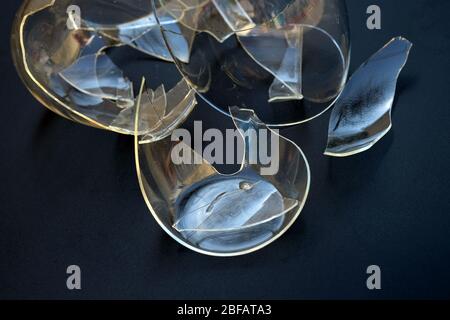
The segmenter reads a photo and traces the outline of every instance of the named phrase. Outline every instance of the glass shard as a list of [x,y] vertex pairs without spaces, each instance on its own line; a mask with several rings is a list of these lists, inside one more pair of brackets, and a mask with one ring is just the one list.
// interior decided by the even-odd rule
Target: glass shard
[[166,47],[154,14],[152,14],[138,20],[116,25],[103,25],[84,20],[83,21],[83,27],[96,32],[123,44],[126,44],[147,54],[166,61],[173,61]]
[[117,101],[118,106],[126,106],[134,105],[133,86],[131,82],[123,76],[122,72],[111,60],[105,53],[83,56],[76,60],[74,64],[59,73],[60,76],[78,91],[104,99]]
[[145,80],[143,80],[138,98],[136,104],[139,104],[139,122],[136,130],[135,126],[136,108],[134,104],[123,110],[111,125],[111,127],[125,127],[131,130],[131,125],[136,133],[142,136],[140,143],[144,144],[160,140],[171,134],[173,130],[183,122],[197,104],[194,90],[190,88],[186,81],[183,79],[174,87],[167,92],[163,84],[155,90],[145,88]]
[[[157,38],[156,43],[160,44],[162,39],[163,50],[162,50],[171,57],[167,60],[173,62],[173,58],[169,55],[171,53],[175,58],[184,63],[189,63],[190,59],[191,52],[194,40],[196,35],[195,31],[188,29],[181,30],[180,26],[177,21],[161,8],[160,8],[158,13],[158,17],[160,25],[167,31],[165,35],[165,40],[170,47],[171,52],[170,53],[164,40],[159,26],[158,30],[152,32],[156,33],[155,37]],[[149,39],[145,42],[150,44]],[[149,37],[146,34],[145,37]]]
[[204,32],[209,34],[221,43],[225,41],[236,32],[250,29],[261,23],[267,22],[277,16],[287,5],[289,1],[283,0],[270,1],[269,3],[257,0],[160,0],[159,2],[162,7],[182,25],[196,32]]
[[354,73],[338,100],[332,112],[330,121],[328,143],[325,154],[331,156],[340,157],[350,156],[368,150],[390,131],[392,126],[391,113],[398,78],[400,73],[407,61],[412,43],[403,38],[399,37],[392,40],[376,53]]
[[286,39],[289,44],[280,68],[275,74],[275,79],[269,90],[269,102],[292,100],[303,100],[302,87],[302,72],[303,56],[302,52],[303,48],[303,27],[299,25],[294,25],[292,32],[286,32]]
[[[154,12],[137,20],[116,25],[105,25],[89,21],[83,20],[81,29],[85,28],[88,30],[96,32],[117,42],[123,44],[128,45],[144,53],[162,60],[173,62],[173,59],[168,50],[161,32],[160,27],[157,21]],[[172,31],[172,34],[168,34],[167,39],[170,42],[173,53],[180,60],[186,63],[188,62],[191,48],[194,37],[194,32],[187,32],[183,36],[177,26],[177,21],[169,15],[164,13],[161,8],[158,17],[160,24],[165,26],[167,29]]]
[[196,32],[205,32],[214,37],[217,41],[222,42],[232,35],[233,31],[229,27],[220,15],[214,4],[211,0],[191,0],[187,1],[175,0],[165,0],[160,2],[164,9],[169,13],[180,23],[184,26]]

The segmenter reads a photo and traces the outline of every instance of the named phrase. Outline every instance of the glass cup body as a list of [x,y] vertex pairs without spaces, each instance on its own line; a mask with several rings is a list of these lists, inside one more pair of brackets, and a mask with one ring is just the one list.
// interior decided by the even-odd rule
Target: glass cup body
[[[153,0],[154,9],[161,26],[168,48],[181,72],[203,98],[212,106],[221,112],[228,114],[228,108],[234,106],[253,109],[262,120],[271,126],[278,126],[298,124],[311,120],[323,113],[332,105],[344,87],[347,78],[350,56],[350,37],[346,5],[344,0],[229,0],[225,1],[211,0]],[[191,37],[195,33],[188,61],[178,58],[176,42],[170,40],[174,33]],[[177,31],[173,30],[173,25],[167,25],[163,22],[169,15],[178,21]]]

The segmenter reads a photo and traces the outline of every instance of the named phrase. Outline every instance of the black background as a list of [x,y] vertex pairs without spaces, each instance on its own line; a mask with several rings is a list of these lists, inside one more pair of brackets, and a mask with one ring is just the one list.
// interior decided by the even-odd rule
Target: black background
[[[135,173],[132,138],[81,126],[53,115],[32,98],[17,76],[10,57],[9,37],[13,18],[21,0],[2,0],[0,60],[0,298],[49,298],[80,299],[84,298],[237,299],[361,298],[370,299],[415,298],[450,298],[450,214],[449,195],[450,39],[450,0],[381,1],[348,0],[353,44],[352,71],[393,37],[401,34],[415,44],[409,62],[401,75],[394,112],[394,130],[368,152],[347,159],[332,159],[323,156],[329,113],[310,124],[283,130],[283,134],[295,140],[304,150],[310,161],[313,181],[310,197],[300,219],[281,239],[261,251],[244,257],[223,259],[202,256],[181,247],[161,230],[150,214],[140,193]],[[82,291],[69,291],[66,287],[66,267],[73,263],[82,267]],[[372,3],[382,7],[382,31],[369,31],[366,27],[366,9]],[[373,264],[382,267],[382,291],[369,291],[366,287],[366,267]],[[203,117],[217,112],[201,103],[195,112]]]

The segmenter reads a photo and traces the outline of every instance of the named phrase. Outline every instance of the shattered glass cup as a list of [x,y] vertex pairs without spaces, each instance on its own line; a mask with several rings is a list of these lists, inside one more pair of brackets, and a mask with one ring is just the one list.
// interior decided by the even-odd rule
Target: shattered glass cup
[[[187,80],[210,105],[227,115],[230,105],[253,109],[261,120],[271,126],[293,125],[308,121],[322,114],[332,105],[343,89],[347,78],[350,56],[350,40],[347,11],[344,0],[159,0],[154,0],[155,11],[169,50],[179,68]],[[175,35],[189,40],[194,36],[188,60],[185,56],[180,57],[172,39]],[[173,17],[178,24],[167,24],[163,21],[169,16]]]
[[[163,39],[149,0],[25,0],[17,14],[12,35],[12,53],[17,70],[23,81],[35,97],[49,109],[62,116],[80,123],[125,134],[134,134],[135,103],[136,89],[144,76],[152,88],[150,100],[154,102],[154,109],[147,109],[154,115],[144,115],[155,122],[147,121],[148,127],[142,127],[140,134],[155,135],[166,133],[168,128],[175,126],[184,120],[196,104],[193,92],[174,65]],[[180,55],[188,50],[191,44],[178,41]],[[165,19],[166,24],[175,23],[174,19]],[[161,123],[165,123],[167,127],[161,127]]]
[[[169,137],[161,140],[155,140],[150,137],[135,135],[136,168],[140,187],[148,207],[157,222],[171,237],[187,248],[203,254],[215,256],[234,256],[246,254],[263,248],[283,235],[293,224],[299,216],[307,199],[310,185],[310,172],[307,160],[300,148],[293,142],[284,138],[261,122],[252,110],[234,107],[229,110],[236,130],[234,137],[242,144],[232,153],[240,163],[240,168],[235,172],[224,174],[210,161],[205,151],[197,149],[197,139],[188,134],[197,130],[189,126],[195,119],[190,118]],[[137,106],[136,121],[136,132],[141,131],[140,126],[147,126],[140,113],[145,113],[149,106],[145,102],[146,90],[142,89],[143,94]],[[261,146],[266,146],[271,153],[273,167],[267,167],[267,161],[261,158]],[[183,133],[177,140],[178,133]],[[229,145],[227,140],[227,157]],[[217,148],[215,154],[220,154]]]

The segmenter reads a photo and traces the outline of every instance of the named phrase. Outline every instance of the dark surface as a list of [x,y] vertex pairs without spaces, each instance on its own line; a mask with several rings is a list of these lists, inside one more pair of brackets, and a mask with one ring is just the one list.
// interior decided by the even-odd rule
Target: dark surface
[[[348,159],[331,159],[323,156],[329,114],[307,125],[286,129],[282,133],[295,140],[304,150],[310,161],[313,177],[311,194],[301,218],[284,237],[264,250],[241,258],[221,259],[202,256],[181,247],[164,233],[149,214],[138,187],[134,166],[132,138],[88,128],[59,118],[39,105],[27,91],[16,75],[9,53],[9,33],[12,20],[20,0],[2,2],[0,60],[1,66],[0,91],[2,116],[0,131],[0,298],[309,298],[450,298],[450,279],[449,128],[450,21],[447,16],[450,11],[450,2],[446,0],[382,1],[348,0],[353,38],[352,71],[393,36],[403,35],[415,44],[408,64],[401,75],[394,114],[394,130],[370,151]],[[383,30],[371,32],[365,28],[367,6],[374,3],[381,5],[383,14]],[[66,290],[66,266],[77,263],[82,269],[82,290],[74,292]],[[371,292],[366,289],[366,268],[373,263],[382,267],[382,291]],[[201,104],[196,113],[216,112]]]

